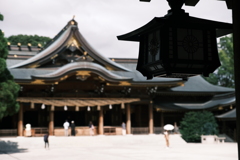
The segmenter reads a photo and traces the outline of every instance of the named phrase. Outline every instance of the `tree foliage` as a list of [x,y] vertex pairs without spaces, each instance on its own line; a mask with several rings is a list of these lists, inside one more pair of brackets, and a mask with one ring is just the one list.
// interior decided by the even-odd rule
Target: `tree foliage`
[[201,135],[214,135],[218,134],[218,126],[215,119],[214,115],[211,112],[207,111],[202,111],[196,112],[190,111],[192,112],[187,112],[184,116],[184,117],[180,123],[180,132],[182,135],[182,137],[185,141],[190,142],[200,142],[201,140]]
[[18,45],[16,44],[21,43],[21,45],[28,45],[29,42],[32,46],[37,46],[38,44],[42,44],[40,45],[45,46],[51,39],[52,38],[42,36],[34,35],[24,35],[20,34],[18,35],[13,35],[7,38],[9,42],[13,45]]
[[[19,89],[19,85],[14,82],[14,78],[13,77],[9,71],[6,65],[6,59],[8,54],[7,45],[7,41],[5,37],[4,39],[4,35],[1,29],[0,30],[0,119],[1,119],[5,116],[14,114],[15,113],[19,110],[19,105],[16,101]],[[1,15],[3,20],[3,16],[0,13],[0,17],[1,17]]]
[[219,67],[215,73],[210,74],[210,76],[205,78],[207,81],[215,85],[219,85],[221,86],[233,88],[235,87],[234,78],[234,59],[233,44],[233,40],[232,35],[230,35],[222,38],[221,37],[218,46],[219,44],[219,57],[221,62],[221,66]]
[[2,14],[0,14],[0,21],[3,21],[4,18]]

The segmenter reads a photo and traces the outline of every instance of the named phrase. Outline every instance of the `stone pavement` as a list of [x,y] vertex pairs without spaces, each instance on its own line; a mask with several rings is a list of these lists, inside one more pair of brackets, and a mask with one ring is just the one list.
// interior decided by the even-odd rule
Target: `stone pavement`
[[158,160],[162,159],[167,160],[237,160],[237,143],[206,144],[196,143],[185,143],[180,137],[180,135],[170,135],[170,148],[166,150],[164,137],[161,135],[140,135],[118,136],[97,136],[89,137],[91,136],[68,137],[49,137],[50,145],[50,149],[45,149],[43,139],[42,137],[32,137],[0,138],[0,160]]

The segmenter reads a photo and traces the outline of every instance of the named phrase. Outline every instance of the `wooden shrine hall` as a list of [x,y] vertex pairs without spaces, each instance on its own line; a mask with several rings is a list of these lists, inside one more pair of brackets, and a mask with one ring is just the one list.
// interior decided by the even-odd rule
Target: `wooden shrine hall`
[[151,80],[146,80],[136,69],[137,59],[113,58],[106,58],[95,50],[85,39],[79,31],[77,22],[73,18],[67,24],[44,48],[40,47],[15,45],[8,44],[9,56],[8,54],[7,65],[15,80],[21,87],[17,101],[20,103],[20,109],[17,114],[3,118],[0,124],[0,134],[24,136],[25,124],[31,124],[32,134],[36,136],[48,132],[52,135],[60,136],[64,134],[63,124],[66,120],[75,122],[76,128],[76,135],[89,135],[89,130],[88,125],[91,120],[95,126],[95,134],[103,135],[104,134],[121,134],[121,124],[125,121],[127,134],[146,134],[161,133],[163,125],[167,123],[178,125],[186,111],[195,110],[210,110],[217,114],[222,114],[227,111],[234,109],[235,99],[235,90],[233,89],[212,85],[207,82],[200,76],[191,77],[186,81],[179,78],[164,78],[156,77]]

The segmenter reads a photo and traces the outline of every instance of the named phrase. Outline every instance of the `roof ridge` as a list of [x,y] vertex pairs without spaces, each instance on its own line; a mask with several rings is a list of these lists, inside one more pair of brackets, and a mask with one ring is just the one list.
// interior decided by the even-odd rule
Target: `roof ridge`
[[71,25],[76,24],[74,25],[78,26],[78,23],[73,19],[71,19],[63,28],[62,30],[58,32],[59,33],[55,35],[54,38],[45,45],[44,49],[51,45],[55,40],[59,38],[66,29]]

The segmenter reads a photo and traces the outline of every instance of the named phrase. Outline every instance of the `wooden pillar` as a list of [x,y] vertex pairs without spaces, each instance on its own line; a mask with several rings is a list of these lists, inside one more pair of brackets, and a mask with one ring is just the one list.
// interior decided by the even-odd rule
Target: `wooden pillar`
[[165,126],[164,125],[164,115],[162,111],[161,113],[161,127]]
[[99,115],[99,124],[98,129],[99,127],[98,131],[99,129],[99,135],[103,135],[104,133],[104,128],[103,130],[104,124],[104,119],[103,108],[104,107],[100,106]]
[[[237,126],[237,135],[236,139],[239,140],[240,140],[240,108],[237,107],[240,105],[240,70],[239,72],[240,64],[240,1],[238,0],[232,0],[233,5],[232,3],[233,10],[232,8],[233,24],[233,41],[234,57],[234,61],[235,87],[236,106]],[[240,158],[240,143],[238,143],[238,158]]]
[[54,135],[54,106],[51,106],[49,113],[49,135]]
[[18,115],[18,136],[23,136],[23,107],[22,103],[20,103],[20,107]]
[[153,109],[152,100],[149,105],[149,134],[153,134],[154,127],[153,118]]
[[127,104],[126,107],[126,132],[127,134],[131,134],[131,108],[130,104]]

